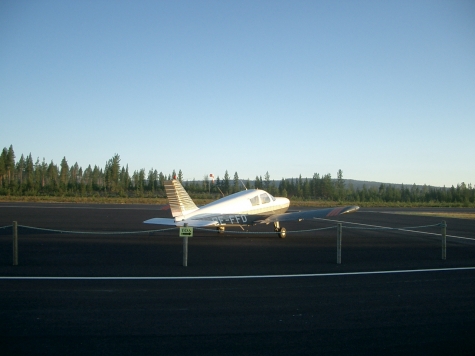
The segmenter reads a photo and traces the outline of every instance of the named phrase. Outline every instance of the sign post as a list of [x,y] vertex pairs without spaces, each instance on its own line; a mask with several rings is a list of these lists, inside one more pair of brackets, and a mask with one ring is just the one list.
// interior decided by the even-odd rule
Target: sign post
[[337,264],[341,264],[341,253],[342,235],[342,225],[343,224],[339,223],[337,225]]
[[185,225],[184,227],[180,227],[180,237],[183,237],[183,266],[187,267],[188,253],[188,237],[192,237],[193,235],[193,227],[188,227],[187,223],[183,224]]
[[441,227],[442,226],[441,230],[442,244],[442,260],[446,260],[446,228],[447,226],[446,221],[442,221]]

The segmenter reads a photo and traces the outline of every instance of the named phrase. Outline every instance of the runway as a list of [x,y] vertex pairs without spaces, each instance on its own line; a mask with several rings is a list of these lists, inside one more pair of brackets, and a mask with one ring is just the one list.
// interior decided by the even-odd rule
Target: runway
[[447,237],[447,260],[441,260],[440,226],[423,230],[435,235],[393,230],[365,230],[349,229],[350,223],[402,228],[438,224],[442,218],[390,214],[364,210],[338,219],[344,221],[341,265],[336,264],[336,229],[293,233],[297,230],[311,230],[335,225],[335,221],[307,221],[285,224],[289,232],[287,239],[279,239],[272,231],[271,225],[248,228],[252,234],[217,233],[213,231],[197,231],[189,241],[188,267],[182,267],[182,241],[175,230],[152,234],[122,235],[124,231],[149,230],[141,222],[152,217],[166,217],[167,212],[155,206],[42,204],[5,204],[0,204],[0,226],[11,225],[13,220],[22,225],[71,231],[118,232],[110,235],[79,235],[20,230],[19,266],[12,266],[11,232],[0,230],[0,283],[1,343],[8,354],[179,354],[382,354],[421,353],[461,355],[475,354],[475,241],[475,220],[447,219],[447,235],[467,238]]

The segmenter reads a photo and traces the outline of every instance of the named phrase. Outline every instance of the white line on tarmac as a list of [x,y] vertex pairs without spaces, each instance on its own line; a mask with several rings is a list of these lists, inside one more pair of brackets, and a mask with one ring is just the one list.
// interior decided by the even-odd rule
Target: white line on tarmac
[[135,277],[131,276],[127,277],[74,277],[34,276],[0,276],[0,280],[208,280],[231,279],[257,279],[280,278],[322,277],[333,276],[352,276],[365,275],[388,274],[414,273],[429,272],[462,271],[475,270],[475,267],[461,267],[457,268],[422,269],[410,270],[373,271],[359,272],[322,273],[314,274],[303,274],[281,275],[259,275],[237,276],[205,276],[159,277]]
[[[321,220],[329,222],[341,222],[339,223],[358,225],[374,228],[388,229],[388,230],[392,229],[396,229],[400,231],[404,231],[422,234],[431,235],[441,236],[441,233],[435,233],[422,231],[405,229],[406,228],[398,228],[381,226],[366,224],[351,222],[345,221],[335,220],[320,218],[312,218],[316,220]],[[471,238],[452,235],[447,234],[446,237],[475,241],[475,238]]]

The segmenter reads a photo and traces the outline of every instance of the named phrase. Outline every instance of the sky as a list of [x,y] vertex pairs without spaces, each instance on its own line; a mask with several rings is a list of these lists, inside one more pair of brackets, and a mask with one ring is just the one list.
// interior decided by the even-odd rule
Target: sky
[[222,178],[227,170],[232,178],[236,171],[241,179],[252,179],[269,173],[271,179],[330,174],[335,178],[340,168],[345,179],[438,186],[475,183],[475,2],[470,0],[324,1],[146,1],[19,1],[1,0],[0,5],[0,148],[13,146],[18,161],[22,154],[59,164],[64,156],[70,165],[76,163],[84,169],[89,165],[102,167],[117,153],[130,171],[155,169],[167,175],[181,169],[185,180],[200,180],[211,173]]

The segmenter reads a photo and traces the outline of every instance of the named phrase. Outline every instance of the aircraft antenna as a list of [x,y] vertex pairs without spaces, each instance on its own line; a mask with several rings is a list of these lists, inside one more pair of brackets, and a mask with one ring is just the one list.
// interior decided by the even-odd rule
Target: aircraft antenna
[[224,198],[224,194],[218,186],[216,185],[217,188],[221,193]]
[[240,180],[241,183],[244,187],[246,191],[247,189],[247,188],[243,182],[244,181]]

